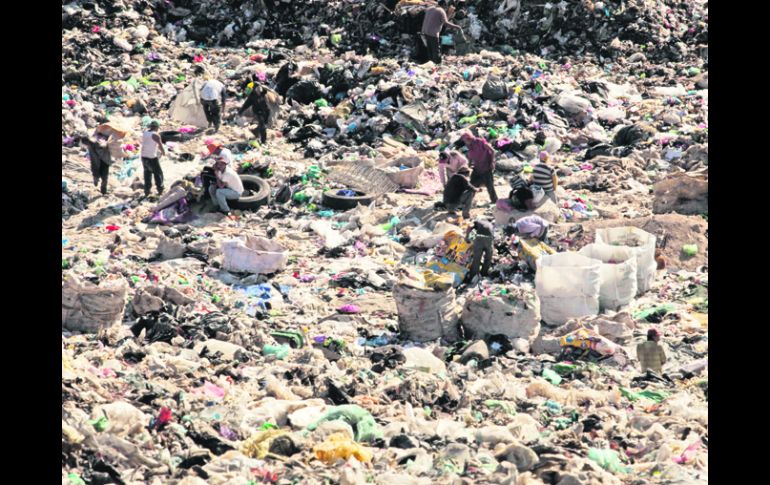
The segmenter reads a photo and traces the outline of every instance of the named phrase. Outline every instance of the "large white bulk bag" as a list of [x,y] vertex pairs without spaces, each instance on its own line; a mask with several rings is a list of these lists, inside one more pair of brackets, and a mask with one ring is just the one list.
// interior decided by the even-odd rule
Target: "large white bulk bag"
[[631,301],[636,294],[637,288],[637,266],[636,255],[631,248],[606,245],[607,244],[594,243],[584,247],[578,253],[590,258],[602,261],[600,272],[600,292],[599,301],[601,309],[615,310]]
[[598,314],[599,310],[600,276],[601,262],[573,252],[568,252],[542,256],[537,261],[537,270],[535,280],[537,294],[540,301],[541,316],[544,322],[552,326],[559,326],[565,324],[569,319]]
[[619,227],[617,228],[611,228],[597,229],[595,239],[596,243],[602,243],[618,247],[626,247],[632,249],[636,255],[637,263],[637,294],[641,294],[649,290],[654,279],[657,266],[655,259],[655,248],[656,240],[655,236],[635,227]]

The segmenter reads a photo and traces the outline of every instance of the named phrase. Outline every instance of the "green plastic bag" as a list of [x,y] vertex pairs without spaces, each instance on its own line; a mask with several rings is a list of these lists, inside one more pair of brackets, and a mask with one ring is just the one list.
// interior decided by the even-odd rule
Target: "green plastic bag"
[[688,256],[695,256],[698,252],[698,246],[695,244],[686,244],[688,245],[683,245],[682,250],[683,253]]
[[86,485],[85,483],[80,476],[76,473],[68,473],[68,478],[71,484],[74,485]]
[[130,79],[126,81],[126,84],[136,89],[138,89],[139,85],[139,81],[132,77]]
[[92,425],[96,431],[100,432],[104,431],[107,427],[108,423],[108,420],[106,416],[103,416],[95,420],[87,421],[89,422],[87,423]]
[[289,344],[283,344],[279,346],[267,345],[263,346],[262,352],[263,356],[275,355],[278,360],[284,360],[288,356],[290,348]]
[[613,472],[628,473],[630,469],[622,465],[618,454],[616,451],[609,449],[605,449],[591,448],[588,453],[588,458],[595,462],[600,466],[606,470]]
[[554,385],[558,385],[562,382],[562,378],[557,373],[550,369],[544,369],[542,373],[543,378],[550,382],[550,383]]
[[634,320],[645,320],[649,317],[655,315],[664,315],[675,310],[674,305],[670,304],[663,304],[639,311],[634,314]]
[[501,408],[505,412],[511,415],[516,415],[516,410],[510,403],[498,400],[490,399],[485,400],[483,404],[491,409]]
[[653,401],[659,403],[663,401],[671,395],[667,391],[644,390],[639,392],[635,392],[631,390],[621,387],[620,390],[622,395],[632,401],[635,401],[641,398],[645,398]]
[[383,433],[370,413],[366,410],[357,405],[341,405],[330,409],[317,421],[309,425],[307,429],[311,431],[315,430],[322,422],[333,420],[342,419],[356,430],[355,435],[355,440],[369,442],[383,438]]
[[568,375],[575,372],[579,369],[578,365],[572,364],[561,363],[557,363],[552,366],[554,371],[561,375]]

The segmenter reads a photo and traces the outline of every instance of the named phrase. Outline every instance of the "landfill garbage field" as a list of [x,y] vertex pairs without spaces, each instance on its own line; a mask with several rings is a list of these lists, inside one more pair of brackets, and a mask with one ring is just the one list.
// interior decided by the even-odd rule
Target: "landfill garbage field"
[[447,22],[438,38],[418,35],[436,12],[435,3],[415,0],[352,1],[77,0],[62,5],[62,484],[242,485],[259,484],[488,484],[533,485],[694,484],[708,483],[708,3],[697,0],[560,1],[474,0],[447,2]]

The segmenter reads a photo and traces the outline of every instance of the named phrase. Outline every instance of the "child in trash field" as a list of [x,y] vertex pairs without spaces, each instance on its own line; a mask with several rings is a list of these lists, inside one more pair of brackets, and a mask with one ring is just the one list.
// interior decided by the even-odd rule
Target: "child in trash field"
[[494,232],[494,224],[490,221],[485,219],[479,218],[468,228],[465,235],[467,240],[472,232],[475,231],[476,235],[473,241],[472,252],[473,254],[470,268],[465,280],[466,283],[472,283],[480,271],[481,276],[487,276],[492,263],[493,254]]

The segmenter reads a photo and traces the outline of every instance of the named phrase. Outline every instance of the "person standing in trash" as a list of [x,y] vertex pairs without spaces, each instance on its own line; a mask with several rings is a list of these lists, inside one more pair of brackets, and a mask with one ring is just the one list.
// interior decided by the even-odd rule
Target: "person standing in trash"
[[470,132],[466,132],[462,135],[461,140],[468,148],[467,158],[473,167],[473,171],[471,177],[471,183],[476,187],[486,186],[490,199],[493,204],[497,202],[498,198],[495,190],[493,173],[495,169],[495,151],[487,141],[480,137],[475,137]]
[[658,329],[652,328],[647,331],[647,341],[641,343],[637,345],[637,359],[639,360],[642,372],[652,371],[659,375],[662,375],[662,366],[666,363],[667,357],[664,348],[659,342],[661,335]]
[[267,90],[262,84],[255,80],[253,83],[253,87],[242,106],[238,112],[239,116],[251,107],[255,119],[257,122],[257,127],[253,132],[254,136],[258,136],[261,144],[265,145],[267,138],[266,128],[270,114],[270,110],[266,98]]
[[149,197],[152,185],[152,180],[154,177],[157,192],[160,196],[164,190],[163,182],[164,178],[160,163],[160,156],[166,154],[159,132],[160,125],[158,121],[153,120],[150,124],[148,130],[143,133],[141,145],[141,156],[144,174],[144,194]]
[[103,135],[95,133],[92,137],[86,137],[81,138],[81,142],[87,147],[90,161],[91,169],[94,181],[94,187],[99,186],[101,181],[100,193],[106,195],[108,186],[109,168],[112,163],[112,159],[107,142],[107,138]]
[[537,215],[531,215],[519,219],[512,224],[514,233],[524,238],[535,238],[545,242],[547,235],[549,226],[549,222]]
[[453,150],[451,151],[445,151],[440,153],[438,163],[439,176],[442,186],[446,186],[448,181],[453,175],[457,173],[460,168],[468,166],[468,160],[458,151]]
[[541,151],[539,155],[540,162],[533,169],[532,184],[540,186],[544,191],[546,196],[550,198],[553,202],[558,204],[558,200],[556,196],[555,191],[558,182],[558,178],[553,167],[549,166],[550,156],[547,151]]
[[462,33],[462,28],[448,20],[447,14],[443,7],[448,3],[444,0],[438,0],[437,6],[426,9],[421,31],[422,39],[427,47],[428,56],[431,61],[437,64],[441,64],[441,48],[439,38],[441,32],[444,25],[457,29]]
[[205,82],[200,92],[201,101],[206,118],[210,128],[213,126],[216,133],[221,125],[221,121],[226,105],[226,90],[224,84],[207,74],[204,78]]
[[216,184],[212,183],[209,187],[209,193],[213,201],[217,203],[221,212],[228,216],[231,211],[226,200],[237,200],[243,193],[244,189],[242,181],[237,173],[231,166],[231,158],[222,156],[222,150],[228,150],[221,147],[218,148],[219,152],[216,156],[214,168],[216,176]]
[[443,197],[444,204],[452,215],[458,208],[462,208],[462,217],[466,219],[470,217],[470,211],[473,201],[476,192],[482,190],[475,187],[469,181],[470,169],[466,166],[461,166],[456,174],[451,177],[444,188]]
[[[470,268],[465,280],[467,282],[472,282],[479,273],[483,276],[487,276],[492,263],[494,235],[494,226],[491,221],[483,219],[477,219],[466,231],[466,239],[468,239],[472,231],[477,232],[472,245],[473,255]],[[482,264],[482,256],[483,258],[483,267]]]

